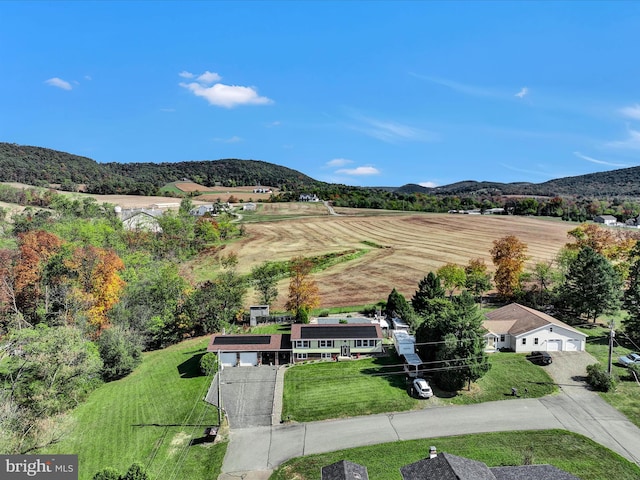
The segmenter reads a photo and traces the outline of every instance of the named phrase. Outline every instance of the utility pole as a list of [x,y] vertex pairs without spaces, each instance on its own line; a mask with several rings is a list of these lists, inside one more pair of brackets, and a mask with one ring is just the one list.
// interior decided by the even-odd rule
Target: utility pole
[[218,350],[218,354],[217,356],[218,360],[217,379],[218,403],[218,426],[220,427],[222,424],[222,405],[221,382],[221,377],[222,373],[221,364],[221,357],[220,350]]
[[612,320],[611,319],[610,326],[609,350],[608,357],[608,373],[610,377],[612,373],[612,360],[613,346],[615,334],[614,327],[614,321]]

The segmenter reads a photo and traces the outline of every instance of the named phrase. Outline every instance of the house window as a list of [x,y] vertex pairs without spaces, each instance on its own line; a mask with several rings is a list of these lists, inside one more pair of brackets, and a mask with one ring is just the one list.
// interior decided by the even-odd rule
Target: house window
[[539,340],[536,336],[536,338],[534,338],[534,344],[537,345],[539,344]]
[[321,353],[321,358],[324,359],[330,359],[332,358],[332,354],[330,353]]
[[526,340],[526,338],[522,338],[522,345],[526,345],[527,338]]
[[297,353],[296,355],[296,359],[299,360],[305,360],[309,357],[307,357],[307,353]]
[[505,335],[500,335],[500,342],[505,342]]
[[298,348],[309,348],[310,346],[310,342],[308,341],[298,340],[296,346]]
[[363,345],[363,340],[356,340],[356,345],[354,346],[358,347],[362,347]]
[[332,348],[333,346],[333,340],[320,340],[319,343],[319,347],[322,348]]

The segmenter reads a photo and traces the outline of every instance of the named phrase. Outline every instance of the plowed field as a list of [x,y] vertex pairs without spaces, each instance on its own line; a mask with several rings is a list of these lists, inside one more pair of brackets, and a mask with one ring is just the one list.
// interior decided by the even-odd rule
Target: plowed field
[[[470,259],[481,257],[492,271],[493,267],[489,252],[494,240],[512,234],[528,245],[529,265],[554,258],[560,248],[568,241],[567,233],[575,224],[543,220],[530,217],[430,214],[407,215],[331,216],[252,224],[246,224],[247,237],[226,249],[238,253],[239,271],[248,272],[252,266],[267,260],[286,260],[298,255],[310,256],[353,249],[369,248],[369,252],[356,260],[332,267],[315,275],[320,288],[322,306],[338,306],[370,304],[386,298],[393,287],[409,298],[415,293],[418,282],[429,272],[449,262],[465,265]],[[282,281],[280,287],[279,303],[284,303],[288,282]],[[362,242],[372,242],[382,248],[368,246]]]

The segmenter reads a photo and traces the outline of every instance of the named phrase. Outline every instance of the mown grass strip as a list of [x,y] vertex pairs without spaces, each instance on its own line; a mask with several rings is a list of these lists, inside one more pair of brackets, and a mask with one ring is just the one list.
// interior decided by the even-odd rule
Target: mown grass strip
[[346,460],[366,466],[371,480],[400,480],[400,467],[428,457],[429,447],[434,444],[439,452],[445,452],[483,462],[490,466],[523,465],[528,458],[534,464],[551,464],[584,480],[599,480],[603,479],[630,480],[640,478],[640,468],[612,451],[583,436],[561,430],[505,432],[445,437],[389,443],[338,451],[325,454],[313,455],[292,459],[281,466],[271,475],[270,480],[319,480],[321,467],[342,460]]
[[48,453],[79,454],[79,478],[89,480],[98,470],[110,466],[124,472],[135,461],[147,466],[152,478],[184,478],[195,479],[216,478],[220,470],[226,447],[225,443],[213,445],[207,444],[189,445],[191,440],[201,438],[205,425],[215,425],[217,421],[217,409],[203,401],[211,381],[199,372],[199,359],[205,352],[209,338],[201,338],[186,341],[163,350],[145,353],[143,363],[128,377],[104,385],[90,395],[87,401],[72,412],[76,427],[59,443],[48,449]]

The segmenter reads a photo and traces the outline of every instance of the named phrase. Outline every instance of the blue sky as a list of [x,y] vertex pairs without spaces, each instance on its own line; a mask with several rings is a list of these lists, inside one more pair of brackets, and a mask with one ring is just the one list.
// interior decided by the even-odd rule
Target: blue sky
[[165,162],[234,158],[262,160],[296,169],[319,180],[355,185],[392,186],[415,183],[433,186],[468,180],[543,182],[550,179],[640,165],[640,2],[507,2],[390,2],[352,1],[236,2],[78,2],[0,2],[0,141],[51,148],[89,157],[101,162]]

